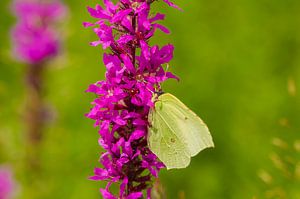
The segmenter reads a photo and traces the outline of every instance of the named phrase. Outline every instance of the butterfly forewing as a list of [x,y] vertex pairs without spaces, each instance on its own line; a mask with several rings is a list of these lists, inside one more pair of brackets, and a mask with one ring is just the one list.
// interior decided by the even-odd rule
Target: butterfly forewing
[[190,154],[186,151],[186,147],[184,142],[182,138],[178,137],[171,128],[170,123],[166,122],[161,116],[159,110],[161,110],[163,105],[161,102],[156,102],[155,109],[151,110],[150,115],[150,120],[152,124],[149,130],[149,134],[148,138],[149,146],[152,152],[157,155],[160,160],[166,165],[167,169],[180,168],[184,168],[188,166],[190,162]]

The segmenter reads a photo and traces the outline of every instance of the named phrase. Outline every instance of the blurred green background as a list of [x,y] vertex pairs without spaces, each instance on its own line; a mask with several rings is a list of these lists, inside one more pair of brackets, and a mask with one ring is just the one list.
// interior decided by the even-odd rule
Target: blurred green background
[[[161,3],[155,3],[155,10],[168,14],[164,23],[172,32],[171,36],[157,33],[151,44],[160,44],[173,43],[175,47],[175,55],[170,69],[182,79],[178,82],[171,80],[164,84],[165,91],[174,94],[199,115],[207,124],[212,132],[216,147],[205,151],[193,159],[191,165],[186,169],[181,170],[161,171],[160,178],[169,199],[256,199],[263,198],[296,199],[300,198],[300,1],[294,0],[192,0],[188,1],[176,0],[184,12],[172,9]],[[102,48],[89,47],[89,42],[97,39],[93,31],[82,27],[82,21],[93,21],[86,11],[86,5],[94,6],[99,0],[69,0],[64,2],[69,6],[69,16],[62,29],[65,40],[63,54],[53,62],[46,71],[45,88],[46,101],[53,111],[54,119],[47,127],[43,144],[40,150],[42,162],[42,172],[35,181],[28,181],[28,176],[36,175],[24,171],[25,146],[24,141],[25,125],[23,124],[25,95],[24,80],[25,65],[16,62],[10,52],[11,46],[9,36],[10,28],[16,22],[9,9],[11,1],[1,0],[0,9],[0,163],[10,164],[13,168],[18,182],[18,198],[33,199],[67,199],[100,198],[99,189],[105,184],[86,180],[93,172],[93,168],[101,165],[97,162],[101,151],[97,142],[98,134],[91,121],[83,116],[89,109],[94,96],[84,92],[88,85],[104,78],[104,67],[102,63]]]

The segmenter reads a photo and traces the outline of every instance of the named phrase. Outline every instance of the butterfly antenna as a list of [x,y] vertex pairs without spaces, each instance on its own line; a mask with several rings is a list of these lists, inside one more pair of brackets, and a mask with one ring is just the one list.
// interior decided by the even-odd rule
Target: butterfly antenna
[[153,94],[155,94],[155,92],[154,92],[150,89],[147,87],[145,88]]
[[167,66],[165,71],[164,80],[166,78],[168,70],[169,70],[169,64],[167,62]]

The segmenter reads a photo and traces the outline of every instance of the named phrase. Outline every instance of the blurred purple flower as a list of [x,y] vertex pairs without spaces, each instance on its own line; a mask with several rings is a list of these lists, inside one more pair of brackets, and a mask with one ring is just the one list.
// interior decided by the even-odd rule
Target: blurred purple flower
[[48,58],[52,57],[58,54],[60,43],[59,36],[56,30],[55,25],[58,21],[62,19],[66,12],[66,7],[58,0],[49,1],[33,0],[15,0],[13,4],[13,11],[17,18],[17,23],[13,29],[11,35],[13,43],[13,47],[14,55],[16,55],[16,58],[30,64],[37,64],[43,61]]
[[[150,194],[153,180],[153,177],[158,177],[158,172],[165,167],[149,149],[147,143],[148,114],[150,109],[154,105],[152,99],[153,93],[161,91],[161,83],[170,78],[178,78],[169,72],[166,72],[163,66],[170,62],[173,56],[174,45],[169,44],[160,48],[155,45],[151,47],[148,43],[149,39],[153,36],[157,29],[165,33],[169,33],[168,29],[157,22],[163,20],[165,16],[159,13],[153,16],[149,15],[151,5],[155,0],[120,0],[117,4],[113,4],[110,0],[104,0],[104,7],[98,5],[94,8],[88,7],[88,11],[92,17],[97,19],[96,23],[85,22],[82,24],[86,27],[94,27],[94,31],[97,35],[99,39],[91,43],[92,46],[102,45],[104,49],[109,48],[112,52],[103,56],[103,61],[106,67],[106,80],[91,85],[86,91],[94,93],[98,96],[92,103],[93,107],[86,116],[96,121],[95,126],[100,127],[99,134],[100,134],[99,143],[106,151],[100,158],[103,168],[95,168],[94,175],[89,179],[96,180],[103,180],[108,181],[106,188],[100,190],[104,198],[109,199],[138,199],[143,197],[143,192],[147,189],[147,198],[151,198]],[[109,189],[112,183],[120,183],[120,189],[118,197],[111,193]],[[178,9],[176,5],[167,0],[163,0],[169,5]]]
[[13,179],[12,174],[9,168],[5,167],[1,166],[3,167],[0,167],[0,199],[10,199],[12,196],[13,192],[15,188],[15,185]]

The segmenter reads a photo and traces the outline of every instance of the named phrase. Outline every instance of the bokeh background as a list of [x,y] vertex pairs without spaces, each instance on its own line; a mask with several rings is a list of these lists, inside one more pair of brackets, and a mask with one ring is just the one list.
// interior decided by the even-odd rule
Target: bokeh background
[[[165,91],[174,94],[199,115],[207,124],[212,132],[216,148],[207,150],[194,157],[189,167],[182,170],[161,171],[160,178],[168,199],[258,199],[262,198],[295,199],[300,198],[300,1],[294,0],[193,0],[187,1],[175,0],[184,11],[180,12],[161,3],[155,3],[155,9],[168,15],[164,23],[172,31],[171,35],[156,34],[151,43],[158,44],[174,43],[176,53],[169,69],[181,78],[180,82],[170,80],[164,84]],[[93,172],[93,167],[101,165],[97,162],[101,150],[97,142],[98,134],[91,121],[83,116],[90,109],[90,103],[95,96],[84,92],[88,85],[104,78],[104,67],[101,60],[103,51],[100,47],[90,47],[89,42],[97,39],[92,30],[83,28],[82,22],[94,20],[86,12],[86,6],[102,2],[94,0],[67,0],[63,2],[69,6],[69,16],[65,20],[62,27],[64,42],[63,53],[47,68],[45,80],[45,99],[52,111],[53,119],[48,124],[40,151],[42,163],[42,171],[38,176],[25,170],[25,145],[24,102],[25,98],[24,77],[26,66],[17,62],[11,54],[10,29],[15,20],[10,11],[10,0],[1,0],[0,9],[0,164],[11,165],[18,185],[17,198],[34,199],[67,199],[100,198],[99,189],[105,184],[86,180]]]

